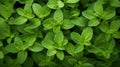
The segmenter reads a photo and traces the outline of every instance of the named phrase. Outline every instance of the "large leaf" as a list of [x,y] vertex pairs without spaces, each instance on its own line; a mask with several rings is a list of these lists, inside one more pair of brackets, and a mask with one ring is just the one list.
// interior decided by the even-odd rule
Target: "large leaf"
[[20,51],[17,55],[17,62],[21,64],[24,63],[27,58],[28,53],[25,51]]
[[62,51],[58,51],[56,54],[57,58],[61,60],[65,59],[64,58],[64,52]]
[[71,38],[75,43],[80,44],[81,42],[81,38],[80,34],[76,32],[72,32],[71,34]]
[[53,16],[56,21],[59,22],[63,20],[63,14],[61,9],[57,9],[54,14],[54,16]]
[[55,34],[54,41],[59,44],[63,44],[62,43],[64,39],[64,36],[62,31],[58,32]]
[[86,27],[88,28],[83,29],[83,31],[81,35],[82,40],[85,42],[90,41],[92,39],[93,33],[93,29],[90,27]]
[[40,4],[34,3],[32,6],[34,12],[39,18],[43,18],[49,15],[51,11],[47,6],[43,6],[43,8]]
[[47,56],[52,56],[56,54],[58,52],[54,49],[49,49],[47,52]]
[[4,39],[9,36],[10,36],[10,28],[6,22],[3,18],[0,18],[0,39]]

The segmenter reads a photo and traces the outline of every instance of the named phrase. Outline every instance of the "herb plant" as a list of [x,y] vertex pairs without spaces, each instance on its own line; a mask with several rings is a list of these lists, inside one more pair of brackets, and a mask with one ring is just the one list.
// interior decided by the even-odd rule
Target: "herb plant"
[[119,67],[120,65],[120,0],[0,0],[0,67]]

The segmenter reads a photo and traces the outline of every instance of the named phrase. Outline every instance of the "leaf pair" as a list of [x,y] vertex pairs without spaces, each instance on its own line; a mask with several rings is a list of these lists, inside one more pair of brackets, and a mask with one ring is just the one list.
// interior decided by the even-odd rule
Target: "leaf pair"
[[56,54],[57,57],[61,60],[63,60],[64,56],[64,54],[62,50],[64,50],[64,45],[66,45],[68,41],[65,39],[64,40],[64,36],[62,32],[61,31],[59,32],[54,35],[52,35],[54,34],[49,32],[46,36],[44,40],[43,39],[42,44],[47,50],[48,48],[47,54],[48,56],[52,56]]
[[80,52],[84,49],[84,45],[90,46],[89,45],[91,44],[90,41],[91,40],[93,35],[93,31],[91,27],[88,27],[84,29],[83,30],[81,34],[81,36],[79,33],[73,32],[71,34],[71,38],[74,42],[78,44],[76,48],[75,53],[79,53]]

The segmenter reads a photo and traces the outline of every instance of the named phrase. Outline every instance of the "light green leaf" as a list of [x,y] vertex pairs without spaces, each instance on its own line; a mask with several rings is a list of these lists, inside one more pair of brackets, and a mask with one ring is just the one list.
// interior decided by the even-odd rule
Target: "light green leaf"
[[48,6],[43,6],[43,8],[40,4],[34,3],[32,6],[34,12],[39,18],[43,18],[49,15],[51,11],[52,10],[47,7]]
[[75,43],[80,44],[81,42],[81,38],[80,34],[76,32],[72,32],[71,34],[71,38]]
[[116,15],[116,13],[114,9],[112,9],[104,11],[102,17],[101,18],[105,20],[108,20],[112,18]]
[[74,53],[78,53],[83,51],[84,47],[84,45],[80,44],[78,44],[75,46]]
[[73,22],[67,19],[65,19],[64,21],[63,19],[62,28],[65,29],[69,29],[75,26],[73,25],[75,24],[71,23]]
[[52,56],[56,54],[58,52],[54,49],[49,49],[47,52],[47,56]]
[[0,4],[0,15],[3,16],[7,21],[8,19],[12,14],[13,10],[13,9],[12,5],[7,4],[7,5]]
[[16,25],[21,25],[27,22],[28,19],[22,16],[17,17],[13,22],[9,23],[11,24]]
[[114,32],[112,36],[117,39],[119,39],[120,37],[120,32],[118,31],[116,32]]
[[44,39],[42,42],[42,44],[45,48],[49,49],[53,49],[54,48],[53,44],[54,46],[54,42],[53,41],[48,39]]
[[63,14],[61,9],[57,9],[55,12],[53,18],[54,16],[54,18],[57,22],[61,22],[63,19]]
[[48,0],[47,6],[52,9],[58,9],[64,7],[64,3],[60,0]]
[[82,30],[84,31],[81,33],[81,38],[84,42],[89,41],[92,39],[93,33],[93,29],[90,27],[88,27]]
[[4,55],[2,51],[0,51],[0,59],[3,59],[4,57]]
[[14,53],[16,53],[20,50],[16,48],[15,44],[10,44],[6,46],[5,49],[7,52]]
[[119,30],[120,26],[120,20],[113,20],[110,25],[110,30],[108,30],[112,33],[113,33]]
[[60,31],[61,29],[61,27],[57,25],[58,26],[54,26],[53,28],[53,32],[56,33]]
[[97,17],[95,16],[93,11],[91,10],[86,10],[82,12],[82,15],[88,19],[92,19]]
[[79,2],[79,0],[63,0],[67,3],[75,3]]
[[56,33],[54,37],[54,41],[58,44],[62,44],[63,40],[64,40],[64,36],[62,31],[60,31]]
[[65,46],[65,50],[70,54],[73,55],[74,53],[75,46],[71,43],[69,43]]
[[43,21],[43,25],[45,28],[45,30],[51,29],[56,25],[58,24],[53,18],[49,18]]
[[91,19],[88,23],[88,26],[96,26],[100,24],[99,20],[97,18],[93,18],[95,19]]
[[17,62],[21,64],[24,63],[27,58],[28,53],[25,51],[20,51],[17,55]]
[[120,1],[118,0],[110,0],[110,5],[114,7],[120,7]]
[[71,20],[73,24],[77,25],[78,26],[82,27],[86,26],[86,24],[88,20],[89,19],[84,18],[86,17],[80,16],[82,17],[77,17]]
[[36,42],[35,41],[34,45],[29,47],[29,50],[35,52],[39,52],[43,50],[44,48],[40,43]]
[[99,2],[95,2],[94,6],[94,10],[97,15],[100,16],[103,14],[103,7],[101,3]]
[[62,51],[58,51],[56,54],[57,58],[62,61],[64,58],[64,52]]
[[4,19],[0,17],[0,39],[4,39],[9,36],[10,36],[10,27],[9,26]]
[[24,28],[27,30],[28,29],[34,29],[40,26],[41,24],[41,23],[40,19],[36,18],[34,18],[30,20],[29,21],[27,25],[28,26]]

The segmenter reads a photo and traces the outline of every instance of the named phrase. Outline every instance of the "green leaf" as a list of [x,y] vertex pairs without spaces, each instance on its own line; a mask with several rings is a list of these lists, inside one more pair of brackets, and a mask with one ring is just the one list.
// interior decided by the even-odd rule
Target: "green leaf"
[[52,56],[56,54],[58,52],[54,49],[49,49],[47,52],[47,56]]
[[58,51],[56,54],[57,58],[62,61],[64,58],[64,52],[62,51]]
[[6,20],[12,15],[13,9],[12,5],[7,5],[9,4],[6,5],[0,4],[0,10],[1,8],[0,13],[0,15],[3,16]]
[[103,14],[103,7],[101,3],[99,2],[95,2],[94,6],[94,10],[97,15],[100,16]]
[[120,20],[113,20],[110,25],[110,32],[114,33],[115,32],[119,30],[120,26]]
[[20,51],[17,55],[17,62],[21,64],[23,64],[27,58],[28,53],[25,51]]
[[24,50],[33,45],[36,40],[36,35],[33,35],[27,34],[22,36],[22,40],[24,41],[24,45],[23,50]]
[[19,50],[19,48],[18,50],[14,44],[10,44],[6,46],[5,49],[7,52],[13,53],[17,53]]
[[117,39],[119,39],[120,37],[120,32],[118,31],[116,32],[114,32],[112,36]]
[[80,44],[78,44],[75,46],[74,53],[78,53],[83,51],[84,47],[84,45]]
[[74,53],[75,46],[71,43],[69,43],[65,46],[65,50],[70,54],[73,55]]
[[76,32],[72,32],[71,34],[71,38],[75,43],[80,44],[81,42],[81,38],[80,34]]
[[63,0],[67,3],[75,3],[79,2],[79,0]]
[[60,0],[48,0],[47,5],[48,7],[52,9],[56,9],[63,8],[64,7],[64,3]]
[[52,29],[55,25],[59,24],[57,23],[56,22],[53,18],[49,18],[43,21],[43,25],[45,28],[45,30]]
[[102,23],[101,23],[99,27],[102,32],[107,33],[108,33],[109,29],[109,27],[108,23],[104,22]]
[[53,28],[53,32],[56,33],[60,31],[61,29],[61,27],[57,25],[58,26],[54,26]]
[[53,49],[55,47],[53,46],[54,42],[53,41],[48,39],[44,39],[42,42],[42,44],[45,48],[49,49]]
[[88,27],[82,30],[84,31],[81,33],[81,37],[84,42],[90,41],[92,39],[93,33],[93,29],[90,27]]
[[36,42],[35,41],[34,45],[29,47],[29,50],[35,52],[39,52],[43,50],[44,48],[40,43]]
[[4,39],[9,36],[10,36],[10,27],[9,26],[4,19],[0,17],[0,39]]
[[88,23],[88,26],[96,26],[100,24],[99,20],[97,18],[93,18],[95,19],[91,19]]
[[62,28],[65,29],[69,29],[75,26],[73,25],[75,24],[71,23],[73,22],[67,19],[65,19],[64,21],[63,19]]
[[22,16],[17,17],[13,22],[12,22],[9,24],[16,25],[21,25],[27,22],[28,20],[28,19]]
[[120,1],[118,0],[110,0],[110,5],[114,7],[120,7]]
[[41,21],[37,18],[32,18],[34,19],[29,20],[29,22],[28,23],[26,28],[25,26],[26,31],[28,29],[34,29],[40,26],[41,25]]
[[0,47],[4,46],[3,45],[2,41],[0,41]]
[[0,51],[0,59],[3,59],[4,57],[4,55],[2,51]]
[[112,18],[116,15],[116,13],[114,9],[111,9],[104,11],[102,17],[101,18],[105,20],[108,20]]
[[61,9],[57,9],[55,12],[53,18],[54,16],[54,18],[57,22],[61,22],[63,19],[63,14]]
[[32,6],[34,12],[39,18],[43,18],[49,15],[51,11],[52,10],[47,7],[48,6],[43,6],[43,8],[40,4],[34,3]]
[[73,24],[77,25],[78,26],[82,27],[86,26],[86,24],[88,20],[89,19],[84,18],[86,17],[80,16],[82,17],[77,17],[71,20]]
[[82,15],[88,19],[92,19],[96,18],[96,17],[93,11],[91,10],[86,10],[82,12]]
[[54,37],[54,41],[58,44],[62,44],[63,40],[64,40],[64,36],[62,31],[60,31],[56,33]]

